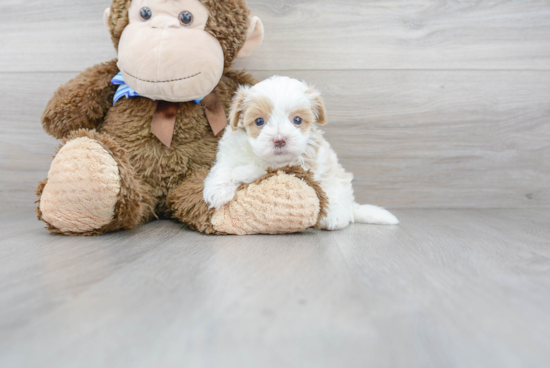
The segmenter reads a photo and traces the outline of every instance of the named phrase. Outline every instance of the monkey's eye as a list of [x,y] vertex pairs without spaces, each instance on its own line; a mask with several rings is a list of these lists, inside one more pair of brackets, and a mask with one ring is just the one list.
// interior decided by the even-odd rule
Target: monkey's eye
[[189,11],[183,11],[179,16],[180,23],[185,26],[190,26],[193,22],[194,17],[193,16]]
[[255,122],[256,126],[261,127],[264,125],[265,125],[265,120],[262,118],[257,118]]
[[142,19],[142,20],[147,21],[151,19],[152,17],[152,13],[151,9],[147,7],[143,7],[140,11],[140,15]]
[[295,125],[301,125],[303,121],[304,120],[300,117],[295,117],[293,121]]

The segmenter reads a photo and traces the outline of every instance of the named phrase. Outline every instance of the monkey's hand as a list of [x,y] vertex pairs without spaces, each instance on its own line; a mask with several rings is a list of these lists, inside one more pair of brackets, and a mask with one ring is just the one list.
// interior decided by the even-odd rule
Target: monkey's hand
[[72,132],[82,128],[94,129],[102,122],[108,110],[113,104],[113,98],[117,88],[111,82],[112,78],[119,72],[115,60],[106,63],[97,65],[86,70],[75,78],[59,88],[47,105],[42,117],[42,122],[45,132],[59,139],[67,137]]
[[267,175],[253,183],[238,190],[233,200],[215,211],[211,219],[215,232],[241,235],[252,234],[273,234],[292,233],[305,230],[318,224],[321,217],[325,215],[325,210],[328,201],[325,194],[317,183],[313,181],[312,175],[296,167],[288,167],[276,170],[270,170]]

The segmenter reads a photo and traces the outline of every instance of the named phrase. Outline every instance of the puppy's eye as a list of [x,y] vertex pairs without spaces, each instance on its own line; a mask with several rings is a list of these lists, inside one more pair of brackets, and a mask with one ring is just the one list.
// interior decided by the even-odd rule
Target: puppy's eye
[[140,15],[142,20],[147,21],[151,19],[152,17],[152,13],[151,9],[147,7],[143,7],[140,11]]
[[260,127],[265,125],[265,120],[262,118],[257,118],[255,122],[256,126]]
[[303,119],[300,117],[295,117],[293,121],[295,125],[301,125],[303,123]]
[[193,16],[189,11],[183,11],[179,16],[180,23],[185,26],[190,26],[193,22],[194,17]]

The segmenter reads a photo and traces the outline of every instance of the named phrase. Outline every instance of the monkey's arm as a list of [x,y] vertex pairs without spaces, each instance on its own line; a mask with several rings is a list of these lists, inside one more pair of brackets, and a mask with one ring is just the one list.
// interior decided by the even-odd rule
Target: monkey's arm
[[58,139],[67,137],[71,132],[82,128],[89,129],[94,129],[102,122],[108,110],[113,104],[113,99],[117,86],[111,84],[111,79],[119,72],[116,59],[106,63],[99,64],[86,70],[75,78],[59,88],[47,105],[42,117],[42,124],[45,131]]
[[271,234],[290,233],[302,231],[319,224],[321,218],[325,216],[328,205],[327,197],[318,183],[313,180],[313,175],[298,167],[287,167],[276,170],[270,170],[264,177],[249,185],[242,186],[237,192],[235,197],[231,202],[219,209],[210,208],[203,198],[204,183],[209,171],[207,167],[193,172],[184,179],[167,197],[167,203],[173,216],[193,229],[209,234]]

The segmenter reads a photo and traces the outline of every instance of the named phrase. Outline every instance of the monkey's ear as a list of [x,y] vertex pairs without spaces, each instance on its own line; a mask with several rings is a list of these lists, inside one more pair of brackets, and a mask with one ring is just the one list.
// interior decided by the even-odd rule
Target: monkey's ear
[[110,20],[111,8],[107,8],[104,13],[103,19],[105,27],[106,27],[109,32],[110,32]]
[[324,101],[319,91],[313,87],[308,88],[308,94],[312,105],[312,109],[315,115],[317,121],[315,122],[319,125],[326,125],[328,121],[327,113]]
[[262,21],[258,17],[254,16],[249,19],[249,24],[247,36],[245,43],[237,55],[237,58],[246,58],[253,54],[263,41],[264,35],[264,27]]
[[229,115],[230,119],[230,124],[233,130],[237,130],[240,127],[244,127],[242,123],[242,115],[245,109],[244,103],[249,93],[250,87],[246,86],[240,86],[233,100]]

